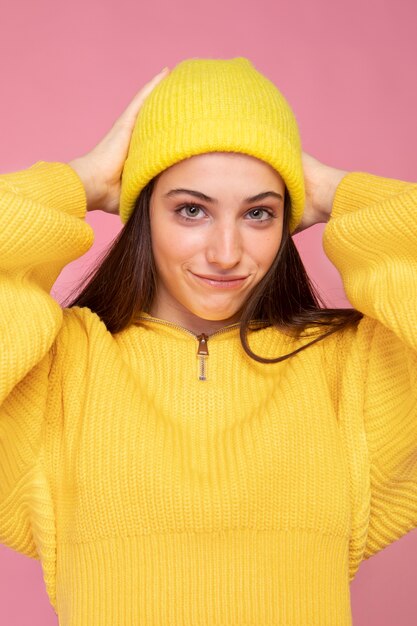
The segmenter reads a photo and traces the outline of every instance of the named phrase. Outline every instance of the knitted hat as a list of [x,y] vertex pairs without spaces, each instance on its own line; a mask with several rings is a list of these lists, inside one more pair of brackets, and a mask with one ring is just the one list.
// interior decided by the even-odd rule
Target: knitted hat
[[155,86],[142,105],[137,117],[122,175],[119,213],[123,224],[128,221],[139,193],[153,177],[179,161],[201,153],[228,151],[244,153],[258,158],[271,165],[282,177],[289,193],[292,205],[290,228],[291,234],[301,221],[305,198],[304,179],[301,155],[301,144],[297,123],[288,102],[272,82],[254,68],[253,64],[243,56],[225,60],[209,59],[189,59],[181,61]]

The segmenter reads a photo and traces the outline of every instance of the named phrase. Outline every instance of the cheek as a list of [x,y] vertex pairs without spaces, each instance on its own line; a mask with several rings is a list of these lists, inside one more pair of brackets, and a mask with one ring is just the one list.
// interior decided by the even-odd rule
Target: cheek
[[164,273],[174,270],[175,265],[181,264],[192,258],[201,250],[202,244],[202,239],[201,235],[197,233],[197,229],[193,232],[189,232],[194,229],[183,229],[174,224],[170,224],[168,220],[164,222],[159,222],[155,220],[151,227],[152,250],[157,268],[164,268]]
[[250,240],[247,249],[250,250],[250,255],[257,265],[261,269],[265,272],[267,271],[273,262],[279,249],[282,237],[282,232],[280,229],[278,232],[266,233]]

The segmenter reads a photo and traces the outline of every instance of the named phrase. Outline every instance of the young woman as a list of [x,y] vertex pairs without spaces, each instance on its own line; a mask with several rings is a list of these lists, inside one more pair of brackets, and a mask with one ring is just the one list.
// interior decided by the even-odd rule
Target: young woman
[[[227,60],[190,59],[160,73],[140,91],[101,142],[87,154],[66,164],[39,162],[26,170],[0,176],[0,304],[1,310],[0,409],[0,542],[41,561],[48,595],[62,625],[250,625],[351,624],[349,585],[361,563],[417,526],[417,184],[331,168],[302,152],[294,116],[283,96],[246,58]],[[88,210],[119,213],[125,227],[75,299],[63,308],[49,294],[63,266],[90,249],[95,234],[83,219]],[[327,222],[323,242],[326,253],[340,272],[353,309],[325,310],[309,282],[291,236],[318,222]]]

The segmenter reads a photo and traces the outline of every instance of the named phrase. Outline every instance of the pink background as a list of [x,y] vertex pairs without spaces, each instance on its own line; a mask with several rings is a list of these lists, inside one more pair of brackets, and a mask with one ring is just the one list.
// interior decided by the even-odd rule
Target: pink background
[[[51,0],[18,0],[2,4],[0,32],[0,54],[2,93],[0,101],[1,173],[21,169],[39,160],[68,161],[88,151],[110,127],[140,87],[165,65],[172,66],[187,57],[228,58],[245,55],[283,91],[296,111],[305,150],[326,163],[348,170],[360,170],[406,180],[417,180],[415,150],[417,135],[416,31],[417,5],[414,0],[334,1],[266,0],[255,2],[214,0],[204,3],[186,0],[136,3],[125,0],[74,0],[65,4]],[[351,586],[353,626],[409,626],[417,624],[416,564],[417,533],[416,529],[362,565]],[[59,623],[45,593],[40,564],[0,545],[0,623],[9,626],[51,626]],[[322,224],[294,237],[308,270],[330,306],[347,306],[339,275],[323,253],[321,245]],[[122,226],[118,217],[96,212],[87,216],[96,233],[95,246],[82,259],[67,266],[54,287],[53,295],[61,300]]]

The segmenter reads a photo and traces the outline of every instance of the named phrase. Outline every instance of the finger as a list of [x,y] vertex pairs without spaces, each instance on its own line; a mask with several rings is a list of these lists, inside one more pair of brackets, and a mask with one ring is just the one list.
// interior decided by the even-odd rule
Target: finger
[[119,118],[119,120],[122,120],[136,118],[138,112],[144,101],[154,88],[169,72],[169,68],[165,68],[156,75],[141,88],[134,97]]

